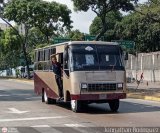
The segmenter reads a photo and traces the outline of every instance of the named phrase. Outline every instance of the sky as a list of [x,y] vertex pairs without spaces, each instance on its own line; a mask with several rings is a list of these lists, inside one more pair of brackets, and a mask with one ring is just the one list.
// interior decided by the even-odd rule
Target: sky
[[[73,29],[78,29],[82,32],[87,33],[89,33],[89,27],[91,24],[93,20],[96,16],[96,14],[90,10],[91,11],[85,12],[75,12],[73,9],[73,2],[70,1],[72,0],[54,0],[55,1],[63,4],[66,4],[68,7],[72,12],[71,17],[72,22],[73,20],[72,27],[73,25]],[[139,0],[141,4],[142,3],[148,1],[146,0]],[[44,0],[47,1],[53,1],[53,0]],[[0,22],[2,22],[1,20]]]

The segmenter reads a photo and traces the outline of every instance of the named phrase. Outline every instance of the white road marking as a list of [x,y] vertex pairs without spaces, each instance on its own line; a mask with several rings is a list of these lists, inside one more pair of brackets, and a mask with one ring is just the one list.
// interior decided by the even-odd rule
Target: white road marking
[[36,117],[28,118],[24,118],[10,119],[0,119],[0,122],[9,122],[22,121],[28,121],[39,120],[52,119],[59,119],[69,117],[67,116],[56,116],[54,117]]
[[31,97],[29,98],[25,98],[28,99],[40,99],[42,97]]
[[0,97],[8,97],[12,95],[7,95],[3,94],[5,95],[0,95]]
[[79,124],[64,124],[65,126],[70,127],[86,127],[86,126]]
[[21,111],[15,108],[9,108],[10,111],[12,111],[7,113],[12,113],[21,114],[29,112],[30,111]]
[[13,94],[11,95],[20,96],[31,96],[33,94]]
[[34,126],[30,126],[33,127],[51,127],[48,125],[36,125]]
[[[60,131],[59,130],[49,126],[50,127],[45,127],[49,125],[37,125],[37,127],[33,126],[31,127],[37,130],[38,131],[40,132],[38,133],[64,133]],[[44,126],[44,127],[43,128],[43,126]],[[46,128],[47,128],[47,129],[46,130]]]

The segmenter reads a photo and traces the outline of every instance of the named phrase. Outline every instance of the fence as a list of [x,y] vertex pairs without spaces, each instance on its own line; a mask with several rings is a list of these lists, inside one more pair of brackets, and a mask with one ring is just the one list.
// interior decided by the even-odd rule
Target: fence
[[129,55],[129,59],[126,63],[127,77],[131,79],[138,79],[139,81],[140,77],[140,76],[143,72],[144,78],[144,80],[149,81],[154,81],[152,82],[160,81],[160,52],[155,52],[151,53],[141,53],[137,55],[139,56]]

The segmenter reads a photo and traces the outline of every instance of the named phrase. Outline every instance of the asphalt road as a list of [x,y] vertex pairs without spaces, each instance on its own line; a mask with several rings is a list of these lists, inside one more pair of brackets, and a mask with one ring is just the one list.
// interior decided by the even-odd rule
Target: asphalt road
[[[41,97],[34,94],[33,87],[33,82],[23,82],[12,80],[0,80],[0,133],[5,131],[17,133],[100,133],[111,132],[110,127],[115,127],[120,128],[125,130],[128,129],[123,127],[127,127],[133,131],[133,127],[155,127],[151,130],[155,130],[155,132],[160,132],[160,129],[155,128],[160,126],[160,102],[149,101],[143,100],[133,99],[129,99],[121,100],[119,111],[116,113],[112,113],[109,108],[108,104],[92,104],[85,108],[82,113],[75,113],[70,110],[70,105],[62,103],[54,105],[48,105],[41,102]],[[127,131],[130,132],[130,130]]]

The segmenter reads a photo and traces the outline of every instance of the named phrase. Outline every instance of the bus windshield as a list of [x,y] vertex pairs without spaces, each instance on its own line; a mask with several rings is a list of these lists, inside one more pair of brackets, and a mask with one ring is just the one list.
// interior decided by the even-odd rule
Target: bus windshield
[[122,51],[120,47],[116,45],[95,45],[91,44],[93,45],[72,45],[71,48],[71,71],[80,71],[85,70],[83,71],[100,70],[124,70],[124,64],[122,58]]

